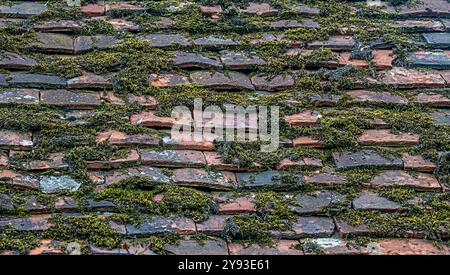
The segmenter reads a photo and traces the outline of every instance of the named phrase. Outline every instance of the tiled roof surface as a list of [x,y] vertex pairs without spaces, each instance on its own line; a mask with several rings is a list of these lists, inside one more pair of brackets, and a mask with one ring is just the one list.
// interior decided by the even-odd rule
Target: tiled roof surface
[[[70,253],[76,244],[87,254],[388,254],[449,254],[450,203],[449,199],[450,141],[450,4],[447,0],[387,1],[368,7],[365,1],[262,1],[170,0],[111,1],[81,0],[81,7],[69,7],[64,0],[24,1],[0,2],[0,254],[29,254]],[[195,98],[203,98],[203,105],[280,105],[280,149],[271,153],[261,153],[257,143],[179,142],[170,138],[170,129],[176,121],[170,115],[173,108],[181,104],[193,108]]]

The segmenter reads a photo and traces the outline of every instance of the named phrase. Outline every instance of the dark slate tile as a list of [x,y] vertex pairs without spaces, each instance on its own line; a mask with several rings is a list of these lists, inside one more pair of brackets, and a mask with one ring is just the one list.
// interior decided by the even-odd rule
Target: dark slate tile
[[93,36],[80,36],[74,39],[74,52],[76,53],[80,53],[88,51],[97,49],[101,50],[105,49],[109,49],[118,44],[120,42],[113,36],[100,35],[97,35]]
[[27,103],[39,103],[39,90],[31,89],[10,89],[6,90],[0,91],[0,104],[18,103],[22,104]]
[[106,177],[106,185],[109,185],[117,183],[124,179],[132,177],[139,177],[148,178],[152,182],[165,184],[170,182],[170,178],[166,175],[165,175],[161,169],[147,166],[141,166],[137,168],[130,168],[124,171],[114,171],[114,173]]
[[50,225],[49,221],[50,215],[37,215],[33,216],[24,218],[9,218],[0,220],[0,229],[8,231],[12,230],[23,231],[44,231],[49,229]]
[[345,201],[345,196],[334,192],[326,191],[318,191],[311,194],[304,195],[300,194],[295,197],[295,202],[299,205],[295,205],[291,207],[292,211],[301,214],[315,214],[324,213],[325,207],[329,207],[332,209],[333,204],[342,203]]
[[139,40],[146,40],[150,42],[152,47],[167,47],[179,45],[183,46],[187,46],[191,45],[191,42],[184,35],[178,34],[149,34],[149,35],[138,37]]
[[172,179],[175,184],[185,186],[206,188],[210,189],[225,190],[234,189],[236,185],[236,181],[235,177],[233,173],[228,171],[214,172],[201,169],[189,168],[179,169],[175,170]]
[[435,112],[437,113],[433,113],[432,115],[434,122],[435,125],[441,126],[446,125],[450,125],[450,112],[445,113],[441,113]]
[[[268,187],[277,188],[285,186],[285,183],[283,183],[283,174],[277,171],[263,171],[265,172],[240,173],[236,173],[236,176],[238,184],[238,188],[253,188]],[[300,182],[304,179],[299,175],[294,175],[298,182]]]
[[188,150],[166,150],[162,151],[148,150],[144,150],[140,152],[141,156],[141,160],[143,164],[156,166],[173,167],[200,167],[206,165],[206,161],[204,156],[201,151]]
[[7,81],[8,81],[9,85],[14,87],[33,88],[64,88],[67,84],[67,80],[66,78],[54,75],[35,74],[29,73],[11,73],[8,77]]
[[220,57],[222,62],[224,63],[226,67],[232,70],[246,70],[256,68],[256,66],[263,66],[267,64],[265,61],[258,56],[244,53],[242,52],[226,51],[222,52],[222,53]]
[[165,244],[164,249],[168,254],[179,255],[228,255],[228,250],[227,243],[223,240],[219,239],[213,240],[211,239],[200,242],[196,240],[183,240],[176,244]]
[[86,23],[82,22],[71,20],[61,20],[57,21],[53,21],[38,23],[34,23],[33,27],[36,31],[45,32],[59,32],[57,33],[63,32],[72,33],[81,31],[85,24]]
[[142,224],[137,226],[129,224],[126,225],[127,234],[132,235],[137,235],[141,236],[150,235],[160,235],[173,232],[177,232],[183,234],[188,234],[196,232],[195,223],[191,219],[183,217],[173,218],[168,218],[156,216],[148,220],[144,221]]
[[192,82],[197,83],[203,86],[210,88],[224,90],[242,89],[247,90],[255,90],[248,76],[244,74],[236,72],[230,72],[224,73],[220,72],[198,71],[200,72],[195,72],[190,75]]
[[9,52],[0,54],[0,68],[8,69],[13,70],[26,70],[38,64],[35,60],[31,58],[24,55],[20,55],[15,53],[7,53]]
[[50,33],[42,33],[38,32],[36,35],[37,37],[37,41],[32,43],[31,46],[33,49],[44,52],[55,53],[74,53],[74,45],[72,37],[67,35]]
[[308,48],[315,49],[323,47],[332,49],[333,50],[351,50],[355,45],[355,40],[350,36],[333,36],[328,39],[329,40],[323,41],[315,41],[308,43]]
[[289,7],[299,15],[319,15],[321,10],[315,7],[311,7],[306,5],[297,5]]
[[171,61],[172,61],[174,66],[182,68],[203,68],[201,69],[214,68],[212,69],[222,68],[221,63],[217,60],[198,53],[185,52],[179,51],[173,52],[174,56],[175,57],[171,57]]
[[321,217],[299,217],[293,225],[291,230],[287,231],[272,231],[271,235],[275,237],[279,237],[283,239],[295,239],[309,237],[315,237],[313,238],[322,237],[330,237],[334,233],[335,225],[331,218]]
[[194,40],[193,39],[193,44],[197,46],[212,47],[237,46],[239,43],[230,38],[226,38],[214,36],[207,36],[209,37],[198,38]]
[[374,151],[368,150],[367,151],[351,152],[334,152],[332,155],[337,168],[342,169],[361,168],[366,167],[389,168],[402,168],[403,162],[400,158],[396,157],[385,157],[380,155]]
[[15,209],[15,205],[14,204],[13,199],[10,195],[6,194],[0,194],[0,213],[8,211],[11,211]]
[[381,196],[373,192],[367,190],[363,190],[362,194],[352,202],[353,208],[363,210],[369,210],[392,211],[398,211],[406,209],[399,204]]
[[100,106],[100,100],[98,94],[88,93],[74,92],[66,90],[46,90],[41,92],[41,102],[51,105],[61,107],[65,107],[71,109],[92,109]]
[[7,80],[8,75],[6,74],[1,74],[0,72],[0,87],[6,87],[10,85],[8,83]]
[[418,52],[410,53],[406,58],[406,62],[412,67],[426,67],[436,69],[450,69],[450,51],[445,51],[441,52]]
[[21,18],[26,18],[41,14],[43,12],[47,10],[47,5],[44,3],[23,2],[21,3],[17,3],[10,5],[0,5],[0,17],[4,16],[8,17]]
[[423,33],[422,36],[426,42],[429,47],[436,48],[446,48],[450,47],[450,33]]

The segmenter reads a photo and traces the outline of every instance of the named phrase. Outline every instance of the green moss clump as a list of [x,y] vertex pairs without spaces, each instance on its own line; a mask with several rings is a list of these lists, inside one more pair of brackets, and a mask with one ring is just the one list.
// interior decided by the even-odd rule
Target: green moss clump
[[86,23],[81,30],[80,33],[84,35],[95,35],[100,34],[111,35],[115,33],[114,29],[111,23],[108,22],[104,20],[94,19],[95,20],[90,20],[86,22]]
[[45,73],[54,74],[69,78],[77,77],[82,75],[82,71],[75,57],[63,56],[50,57],[48,56],[42,56],[39,64],[33,67],[32,71],[41,73]]
[[0,230],[0,252],[5,251],[9,251],[18,252],[21,254],[26,254],[33,248],[38,246],[40,242],[40,238],[34,234],[29,232],[24,232],[8,231]]
[[168,186],[164,188],[164,196],[161,202],[162,204],[162,208],[166,210],[168,214],[169,213],[177,213],[194,218],[192,219],[197,222],[206,220],[212,213],[216,212],[217,207],[210,198],[209,196],[204,193],[190,188],[172,186]]
[[433,210],[417,208],[404,213],[381,214],[374,211],[366,211],[350,210],[339,217],[352,225],[357,225],[364,224],[374,231],[373,235],[383,237],[402,237],[411,232],[420,232],[425,234],[426,238],[439,241],[448,237],[448,233],[446,229],[450,228],[450,220],[449,209],[431,209]]
[[227,221],[224,228],[223,235],[227,241],[240,240],[248,241],[263,244],[273,244],[269,234],[269,226],[265,221],[260,218],[256,216],[244,215],[230,217]]
[[56,215],[51,218],[52,227],[44,233],[44,237],[50,238],[55,240],[70,241],[75,241],[84,240],[93,245],[110,248],[116,248],[120,246],[121,242],[119,234],[110,227],[107,220],[94,216],[70,216]]
[[410,188],[389,188],[385,189],[382,189],[377,192],[382,196],[399,203],[404,204],[409,200],[410,200],[414,197],[415,193],[414,189]]

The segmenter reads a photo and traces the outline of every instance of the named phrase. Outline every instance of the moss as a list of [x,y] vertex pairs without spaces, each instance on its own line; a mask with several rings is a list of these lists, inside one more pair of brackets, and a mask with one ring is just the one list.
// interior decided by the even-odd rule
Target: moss
[[47,56],[40,56],[41,59],[38,65],[34,66],[32,69],[33,72],[46,73],[58,75],[69,78],[77,77],[83,75],[79,65],[74,57],[62,56],[51,57]]
[[166,254],[164,248],[166,244],[178,244],[182,238],[180,234],[176,232],[170,232],[168,233],[167,233],[163,236],[153,236],[146,238],[131,240],[131,244],[134,245],[142,244],[146,246],[150,250],[158,254]]
[[364,211],[350,210],[340,217],[352,225],[357,225],[364,224],[374,231],[376,236],[389,237],[401,237],[410,232],[419,232],[424,233],[426,238],[439,241],[446,237],[445,229],[450,227],[450,217],[448,209],[435,209],[431,210],[425,209],[416,209],[403,213],[380,214],[375,211]]
[[399,203],[404,204],[409,200],[410,200],[414,197],[415,193],[414,189],[410,188],[402,188],[398,187],[400,188],[392,188],[382,189],[377,192],[382,196]]
[[35,37],[33,32],[24,32],[19,28],[12,26],[0,29],[0,55],[5,53],[3,52],[8,52],[19,53],[24,51],[26,45],[28,45],[34,41]]
[[208,195],[199,191],[189,188],[173,186],[167,186],[163,189],[165,193],[161,202],[163,208],[169,213],[175,213],[182,214],[186,216],[192,217],[194,221],[199,222],[207,219],[211,213],[217,212],[217,206],[213,202]]
[[254,92],[241,92],[237,94],[232,92],[222,92],[218,93],[201,87],[197,85],[192,84],[190,85],[185,85],[180,87],[176,87],[164,89],[148,88],[146,94],[152,95],[156,97],[158,101],[158,106],[156,112],[157,115],[164,116],[170,116],[174,107],[179,106],[186,106],[193,111],[194,99],[199,98],[203,100],[203,108],[212,105],[222,106],[226,104],[236,104],[244,107],[250,104],[249,97],[254,96]]
[[325,252],[324,248],[315,242],[310,240],[306,240],[308,241],[304,241],[300,246],[299,249],[303,250],[304,253],[311,255],[324,255],[325,253]]
[[257,216],[244,215],[240,215],[228,218],[224,227],[223,236],[227,241],[239,240],[243,240],[263,244],[273,244],[269,234],[269,227],[267,223],[263,220]]
[[120,238],[118,233],[111,228],[106,220],[92,215],[86,216],[70,216],[56,215],[51,218],[52,227],[44,233],[44,237],[50,238],[54,240],[71,241],[75,241],[84,240],[93,245],[102,247],[113,248],[119,247],[120,243]]
[[21,254],[27,254],[30,250],[39,245],[40,241],[40,238],[34,234],[30,232],[25,232],[9,231],[0,230],[0,252],[7,251],[19,252]]
[[95,35],[100,34],[111,35],[115,33],[114,29],[111,23],[108,22],[104,20],[94,19],[95,20],[90,20],[86,22],[86,23],[83,27],[80,32],[83,35]]

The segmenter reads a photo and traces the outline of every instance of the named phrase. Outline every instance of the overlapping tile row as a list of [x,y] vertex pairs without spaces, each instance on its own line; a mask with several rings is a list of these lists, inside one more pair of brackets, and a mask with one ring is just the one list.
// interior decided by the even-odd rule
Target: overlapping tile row
[[[302,1],[249,1],[242,4],[218,4],[214,1],[84,1],[81,7],[67,7],[65,3],[48,3],[44,1],[17,1],[0,5],[0,35],[31,34],[18,48],[13,40],[0,51],[0,115],[7,120],[0,125],[0,236],[14,239],[25,235],[26,251],[17,246],[0,246],[0,254],[71,254],[71,238],[57,230],[72,229],[73,237],[91,254],[149,255],[162,254],[225,255],[265,255],[354,254],[386,255],[409,254],[449,254],[448,200],[448,137],[450,97],[450,4],[444,0],[431,0],[409,5],[393,6],[385,1],[378,7],[365,8],[354,6],[352,15],[387,18],[388,25],[368,24],[362,28],[340,22],[334,27],[326,20],[335,10],[323,3],[308,6]],[[240,155],[226,156],[226,145],[206,139],[176,140],[169,131],[178,122],[165,111],[170,100],[183,102],[185,89],[197,89],[208,92],[203,101],[225,93],[228,98],[219,104],[224,107],[241,95],[250,94],[244,101],[266,104],[273,97],[281,97],[273,104],[284,106],[279,120],[297,134],[283,137],[274,161],[250,159],[250,165],[229,160]],[[154,52],[161,53],[160,59],[168,62],[162,68],[146,70],[137,93],[123,92],[117,88],[140,72],[123,75],[125,70]],[[28,108],[49,108],[48,122],[36,122],[31,113],[19,124],[11,111],[24,112]],[[254,130],[245,121],[224,120],[223,129]],[[406,126],[396,116],[404,113],[420,115],[416,122],[411,118]],[[381,25],[399,40],[379,39]],[[329,144],[330,133],[338,139],[350,139],[354,144]],[[355,131],[351,115],[368,114]],[[132,106],[136,109],[118,114],[109,111]],[[436,153],[420,150],[432,142]],[[89,234],[76,228],[103,228]],[[95,155],[79,160],[72,155],[76,153]],[[158,238],[164,245],[156,247],[149,236]],[[104,156],[103,146],[118,153]],[[82,165],[83,178],[74,173]],[[34,235],[36,242],[32,244],[26,234]],[[54,144],[58,150],[45,150]],[[359,237],[370,237],[362,244]],[[428,152],[439,156],[431,160]],[[350,133],[350,138],[338,135]]]

